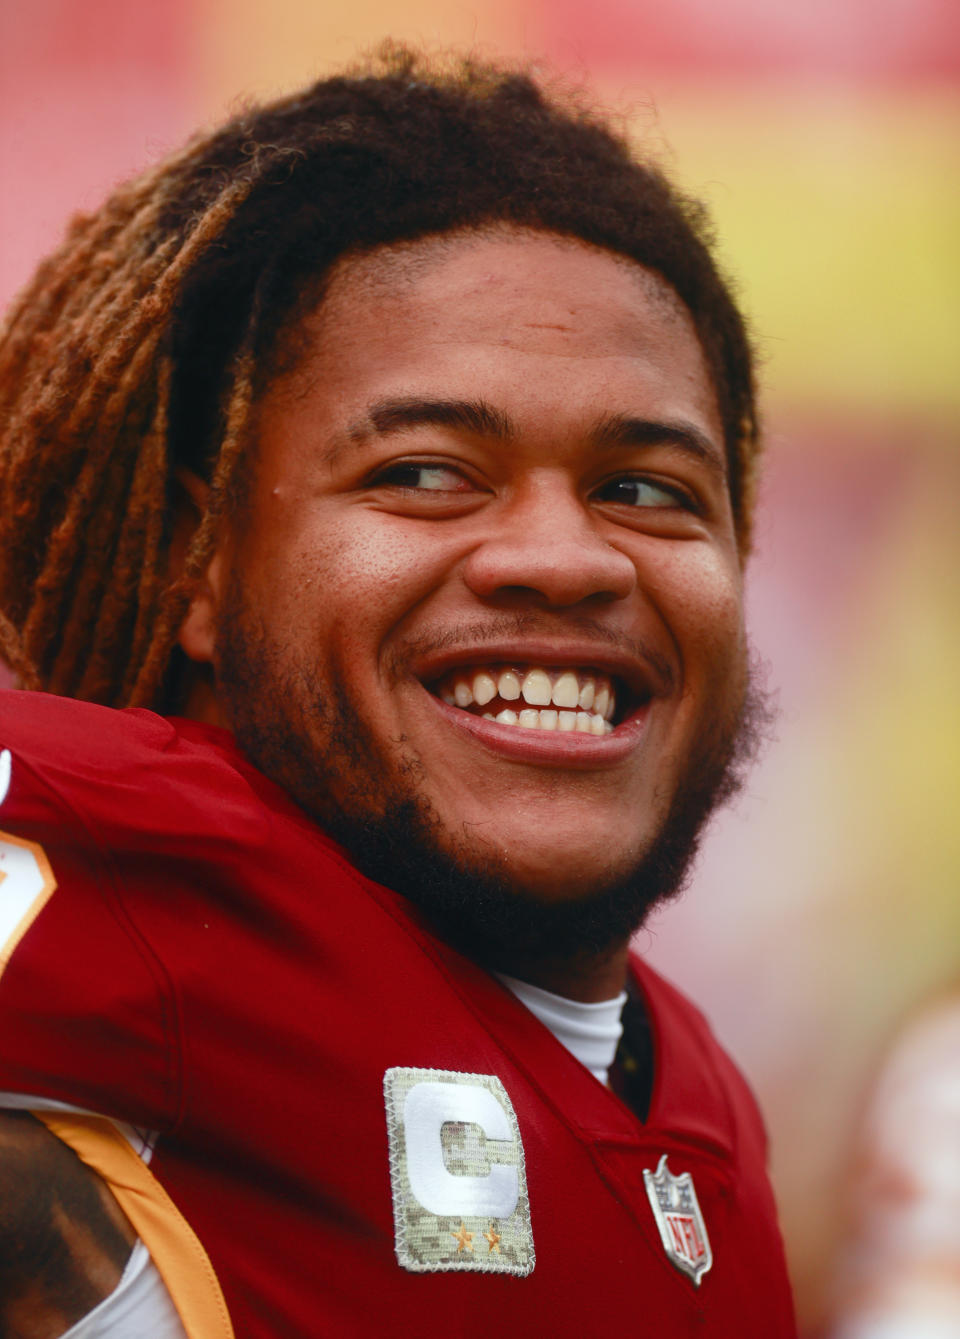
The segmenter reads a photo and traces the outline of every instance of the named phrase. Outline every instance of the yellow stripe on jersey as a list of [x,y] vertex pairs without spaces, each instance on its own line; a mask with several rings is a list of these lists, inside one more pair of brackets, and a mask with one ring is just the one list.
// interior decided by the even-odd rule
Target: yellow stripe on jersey
[[189,1224],[126,1138],[106,1118],[69,1113],[39,1111],[32,1113],[104,1179],[148,1250],[167,1288],[189,1339],[234,1339],[234,1332],[220,1284],[207,1253]]

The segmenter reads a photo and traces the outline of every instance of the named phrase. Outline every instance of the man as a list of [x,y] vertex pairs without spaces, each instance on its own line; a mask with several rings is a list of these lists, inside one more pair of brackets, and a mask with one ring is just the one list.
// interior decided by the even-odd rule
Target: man
[[735,789],[761,710],[748,676],[741,602],[757,447],[750,353],[741,320],[708,254],[701,217],[590,112],[552,99],[525,77],[468,64],[438,72],[393,49],[380,65],[243,116],[125,188],[74,230],[13,311],[0,370],[6,425],[0,590],[6,654],[25,688],[4,703],[2,1088],[7,1240],[22,1244],[3,1281],[6,1325],[15,1334],[330,1335],[444,1333],[790,1335],[794,1329],[758,1114],[746,1087],[693,1008],[627,951],[648,909],[679,887],[708,813]]

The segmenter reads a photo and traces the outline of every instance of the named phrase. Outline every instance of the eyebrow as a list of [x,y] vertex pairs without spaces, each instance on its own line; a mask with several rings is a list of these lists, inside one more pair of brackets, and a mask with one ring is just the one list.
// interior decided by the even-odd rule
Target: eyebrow
[[[515,439],[518,434],[508,415],[483,400],[439,399],[411,396],[386,398],[371,405],[364,417],[351,425],[347,432],[354,441],[361,441],[373,432],[379,436],[424,426],[450,427],[507,442]],[[588,434],[590,441],[598,448],[635,447],[666,445],[674,447],[694,457],[721,477],[726,475],[726,456],[703,431],[685,420],[669,421],[651,420],[629,415],[611,414],[602,417]]]
[[417,397],[400,397],[378,401],[369,408],[364,419],[350,427],[349,434],[355,440],[361,440],[368,435],[371,424],[378,436],[422,426],[450,427],[505,441],[515,437],[515,430],[508,416],[482,400],[428,399]]
[[687,421],[657,421],[622,415],[609,415],[603,417],[591,433],[592,439],[598,447],[670,445],[691,455],[723,478],[726,474],[726,456],[703,431]]

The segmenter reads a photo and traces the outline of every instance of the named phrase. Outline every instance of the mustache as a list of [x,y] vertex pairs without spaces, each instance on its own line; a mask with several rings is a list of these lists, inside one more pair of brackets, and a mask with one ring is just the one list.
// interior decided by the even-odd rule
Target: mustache
[[653,646],[587,616],[566,616],[561,620],[533,610],[479,621],[461,622],[434,631],[429,629],[415,637],[399,639],[393,648],[386,667],[395,680],[402,678],[406,667],[411,661],[440,654],[452,648],[480,648],[491,643],[540,637],[559,640],[576,633],[581,640],[594,641],[601,647],[648,666],[654,672],[663,690],[670,691],[675,685],[676,673],[669,661]]

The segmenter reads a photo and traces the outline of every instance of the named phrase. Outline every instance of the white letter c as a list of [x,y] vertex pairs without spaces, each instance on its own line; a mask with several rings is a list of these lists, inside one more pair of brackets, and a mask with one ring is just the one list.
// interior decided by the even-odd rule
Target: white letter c
[[504,1109],[489,1090],[482,1086],[426,1081],[414,1085],[406,1096],[403,1112],[408,1178],[413,1195],[426,1210],[439,1216],[506,1218],[514,1212],[519,1194],[518,1172],[515,1166],[495,1162],[487,1176],[464,1176],[452,1174],[445,1165],[441,1140],[442,1126],[451,1121],[478,1125],[489,1139],[513,1143],[514,1135]]

